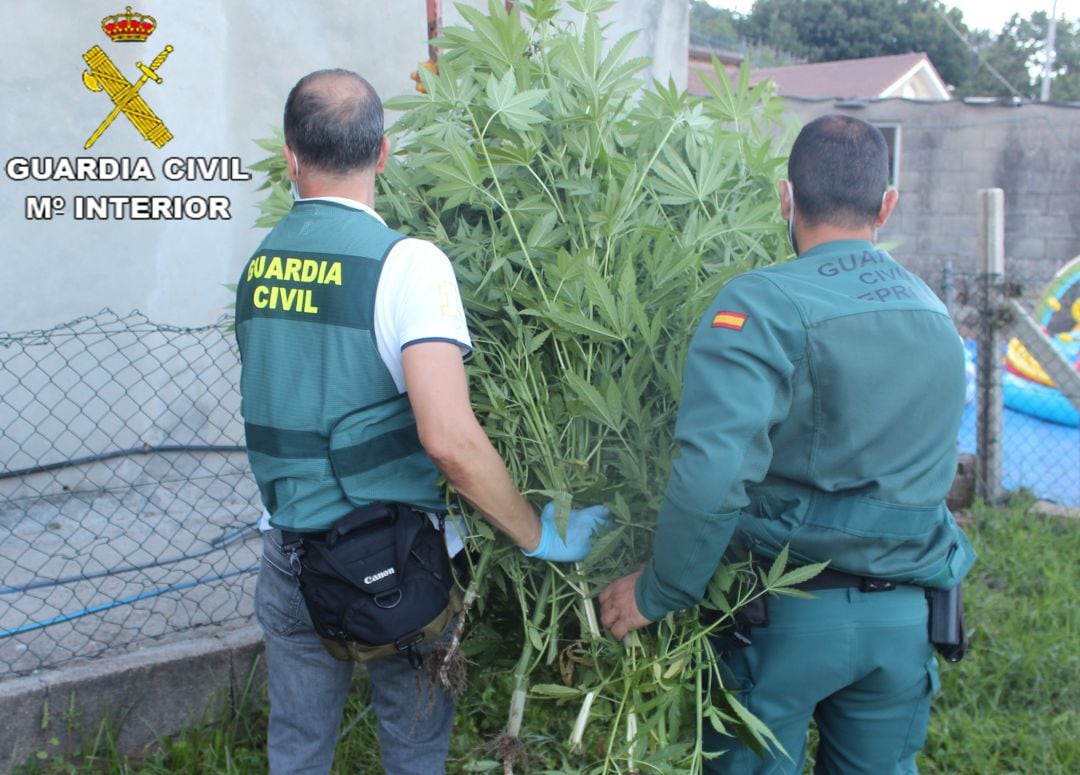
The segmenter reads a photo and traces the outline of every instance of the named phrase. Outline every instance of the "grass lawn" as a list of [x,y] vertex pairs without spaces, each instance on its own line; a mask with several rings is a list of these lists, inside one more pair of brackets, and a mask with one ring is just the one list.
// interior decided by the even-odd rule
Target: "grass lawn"
[[920,765],[923,773],[1080,773],[1080,520],[1032,515],[1029,503],[1006,510],[975,509],[968,530],[980,558],[965,585],[965,614],[973,648],[961,663],[942,666],[942,691],[935,702],[929,734]]
[[[935,703],[928,740],[920,759],[921,773],[1035,774],[1080,773],[1080,545],[1080,520],[1038,515],[1028,500],[1001,509],[975,508],[969,515],[968,531],[980,557],[965,587],[966,616],[972,647],[963,663],[942,666],[942,690]],[[264,739],[265,703],[257,694],[233,721],[190,731],[138,755],[121,755],[109,741],[108,730],[103,730],[96,751],[75,760],[47,756],[24,773],[191,773],[234,773],[241,775],[265,772]],[[487,718],[497,725],[505,716],[499,685],[507,676],[473,676],[471,685],[461,703],[448,772],[502,771],[478,746],[500,730],[486,728]],[[374,755],[377,745],[363,681],[357,683],[348,705],[334,772],[367,775],[382,772]],[[552,772],[573,719],[548,719],[525,725],[525,730],[551,730],[551,736],[537,736],[526,741],[537,755],[527,772]]]

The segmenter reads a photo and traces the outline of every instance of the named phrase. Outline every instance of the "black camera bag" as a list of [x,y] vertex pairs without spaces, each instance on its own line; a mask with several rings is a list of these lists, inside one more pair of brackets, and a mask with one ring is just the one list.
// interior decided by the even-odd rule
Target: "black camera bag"
[[361,661],[398,652],[406,653],[416,667],[419,661],[413,647],[443,630],[452,613],[454,580],[442,525],[437,529],[427,515],[398,503],[378,503],[358,508],[338,520],[329,530],[316,536],[286,532],[285,543],[298,542],[301,568],[299,583],[315,629],[335,658]]

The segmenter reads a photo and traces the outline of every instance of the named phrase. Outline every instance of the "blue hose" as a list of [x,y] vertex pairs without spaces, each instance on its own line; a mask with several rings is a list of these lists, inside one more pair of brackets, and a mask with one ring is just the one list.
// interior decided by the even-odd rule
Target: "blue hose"
[[72,613],[61,615],[45,621],[32,623],[13,629],[0,631],[0,638],[7,637],[35,630],[114,608],[119,606],[133,603],[148,598],[191,588],[199,585],[254,572],[260,566],[256,564],[245,569],[233,571],[227,573],[208,576],[195,580],[157,589],[120,599]]

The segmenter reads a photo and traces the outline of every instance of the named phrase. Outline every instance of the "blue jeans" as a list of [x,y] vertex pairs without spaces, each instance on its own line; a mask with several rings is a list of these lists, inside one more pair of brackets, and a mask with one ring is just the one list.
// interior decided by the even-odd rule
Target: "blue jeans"
[[[281,548],[281,531],[271,530],[263,534],[263,560],[256,588],[255,612],[265,634],[270,706],[268,753],[271,775],[326,775],[333,761],[347,691],[350,685],[354,663],[338,661],[326,651],[313,628],[296,579]],[[437,775],[444,772],[455,708],[454,698],[437,686],[431,686],[423,673],[412,668],[402,655],[367,662],[384,770],[390,775]],[[425,657],[431,643],[420,646]]]

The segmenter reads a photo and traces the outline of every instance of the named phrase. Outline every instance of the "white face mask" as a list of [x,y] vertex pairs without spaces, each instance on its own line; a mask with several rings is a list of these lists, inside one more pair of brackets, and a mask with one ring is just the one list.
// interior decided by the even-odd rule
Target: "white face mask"
[[[873,233],[872,241],[875,245],[878,240],[878,230],[876,224],[873,228]],[[881,203],[881,207],[884,208],[886,198],[888,191],[888,189],[883,193]]]
[[784,179],[783,183],[787,188],[789,199],[788,238],[792,248],[797,257],[800,253],[794,233],[795,211],[795,203],[793,191],[790,181]]
[[296,180],[298,180],[300,172],[300,167],[298,158],[294,156],[294,175],[290,182],[290,188],[294,201],[301,198]]

